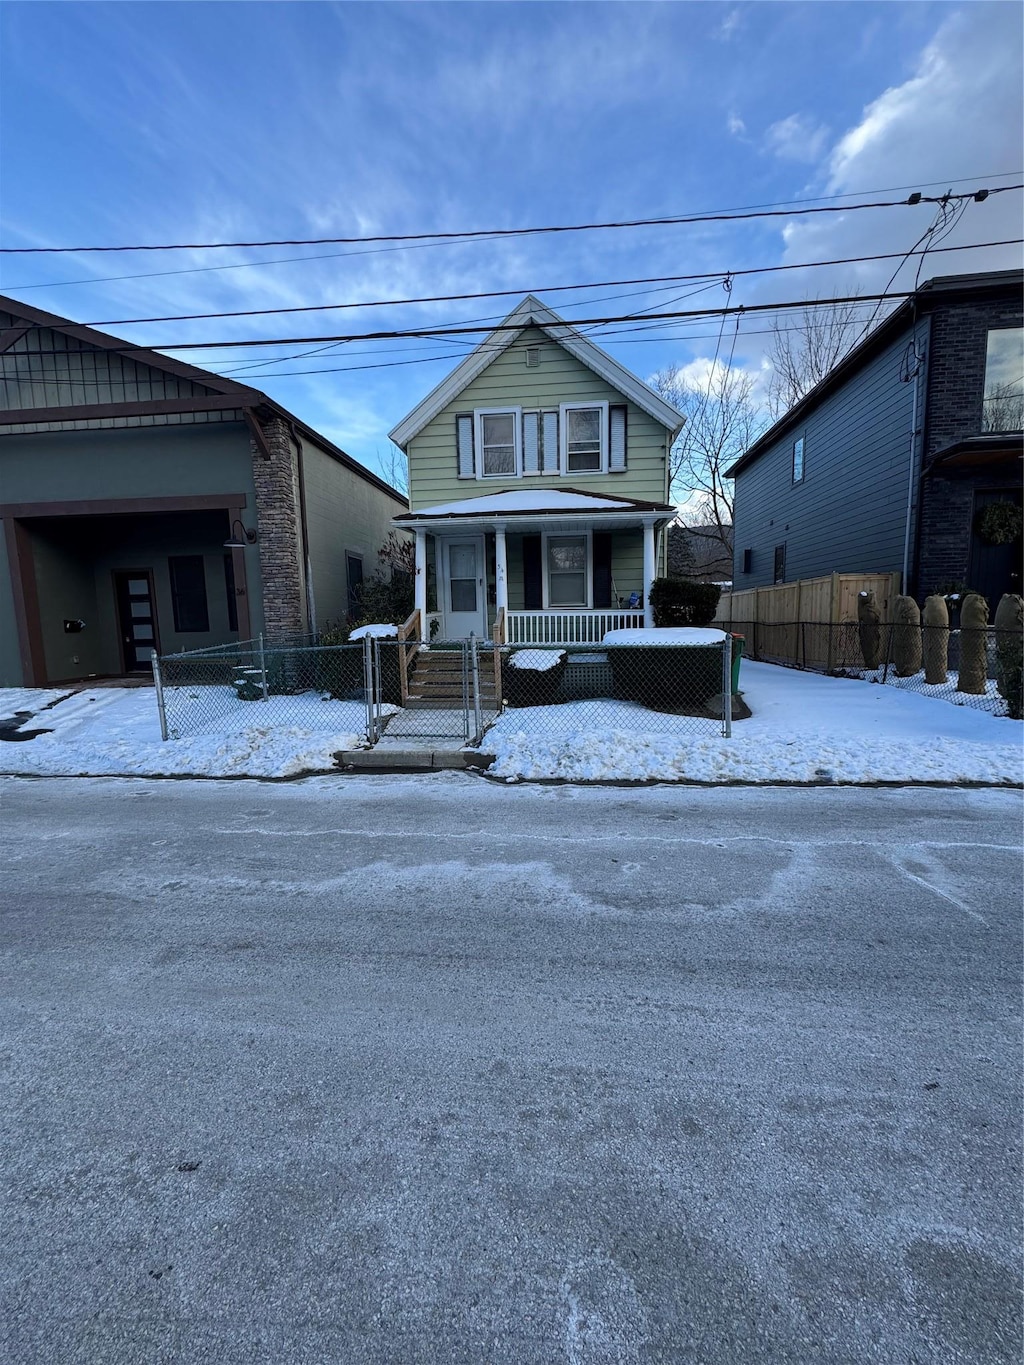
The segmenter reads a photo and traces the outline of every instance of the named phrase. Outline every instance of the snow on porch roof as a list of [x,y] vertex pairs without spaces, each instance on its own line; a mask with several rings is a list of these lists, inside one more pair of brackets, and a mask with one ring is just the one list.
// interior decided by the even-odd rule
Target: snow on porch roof
[[674,514],[676,509],[668,505],[627,499],[617,499],[602,495],[569,490],[536,489],[499,492],[461,501],[424,508],[394,517],[394,521],[401,523],[432,519],[540,515],[556,515],[570,513],[649,513]]

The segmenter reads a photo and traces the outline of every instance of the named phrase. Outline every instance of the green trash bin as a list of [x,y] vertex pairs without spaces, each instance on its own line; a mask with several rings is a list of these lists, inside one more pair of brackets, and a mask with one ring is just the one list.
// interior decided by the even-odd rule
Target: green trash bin
[[732,675],[731,679],[733,696],[739,692],[740,665],[745,642],[745,637],[739,634],[731,633],[732,641]]

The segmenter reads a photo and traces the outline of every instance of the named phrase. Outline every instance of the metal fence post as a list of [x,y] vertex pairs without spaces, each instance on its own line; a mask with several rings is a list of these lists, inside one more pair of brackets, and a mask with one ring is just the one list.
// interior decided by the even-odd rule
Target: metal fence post
[[723,723],[722,732],[724,738],[732,738],[732,635],[726,630],[722,648],[722,687]]
[[258,636],[259,648],[259,656],[261,676],[262,699],[267,702],[269,695],[265,658],[264,637],[262,632]]
[[363,655],[364,695],[366,707],[366,735],[367,741],[371,746],[375,743],[373,701],[373,676],[371,643],[369,635],[363,635]]
[[381,646],[379,638],[374,636],[372,640],[373,668],[374,687],[373,692],[374,716],[374,743],[379,740],[383,731],[383,719],[382,715],[383,697],[383,672],[381,662]]
[[473,740],[474,744],[479,743],[483,730],[480,694],[479,663],[476,635],[471,633],[469,642],[474,720],[474,731]]
[[169,738],[162,678],[159,659],[154,649],[151,653],[151,661],[154,679],[162,740],[166,742]]

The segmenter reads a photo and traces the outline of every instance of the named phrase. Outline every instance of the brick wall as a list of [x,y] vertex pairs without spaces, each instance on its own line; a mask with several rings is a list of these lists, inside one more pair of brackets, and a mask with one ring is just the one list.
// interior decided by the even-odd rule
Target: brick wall
[[263,435],[272,457],[267,460],[254,441],[250,442],[252,451],[262,583],[265,633],[269,637],[304,631],[306,627],[304,605],[303,573],[300,564],[300,547],[298,475],[294,446],[283,419],[275,417],[262,425]]
[[[987,340],[990,328],[1022,326],[1021,291],[1009,288],[1002,297],[936,307],[932,313],[928,387],[925,410],[924,465],[926,471],[936,454],[964,438],[981,435]],[[951,583],[962,582],[968,575],[975,490],[1020,487],[1016,470],[1000,472],[985,471],[952,477],[929,476],[922,481],[916,583],[911,586],[919,598]]]

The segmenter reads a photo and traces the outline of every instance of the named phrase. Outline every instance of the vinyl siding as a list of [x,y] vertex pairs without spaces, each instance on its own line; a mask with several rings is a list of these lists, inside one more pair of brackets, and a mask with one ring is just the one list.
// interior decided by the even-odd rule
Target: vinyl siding
[[348,591],[346,554],[362,557],[364,577],[371,577],[379,568],[377,554],[393,529],[392,518],[406,509],[404,503],[385,494],[308,440],[302,441],[309,555],[312,569],[313,591],[317,623],[320,628],[344,620],[347,614]]
[[[773,583],[775,546],[786,544],[786,581],[792,581],[837,572],[885,572],[902,570],[915,383],[902,381],[911,334],[909,326],[899,337],[736,477],[734,518],[734,582],[737,590]],[[792,482],[792,443],[802,435],[804,439],[804,479],[799,485]],[[918,324],[918,350],[927,348],[927,321]],[[743,551],[752,550],[751,573],[742,573]],[[920,378],[922,396],[926,375]]]
[[[628,403],[628,444],[626,472],[600,475],[532,476],[523,478],[471,480],[458,478],[455,413],[488,407],[557,408],[562,402],[625,402],[624,396],[536,328],[528,328],[409,443],[410,499],[412,510],[507,490],[570,487],[617,496],[660,502],[667,500],[665,455],[668,431],[634,404]],[[539,365],[527,369],[524,354],[528,346],[539,350]]]
[[[613,605],[617,605],[617,599],[627,599],[631,592],[643,592],[643,544],[642,531],[612,531],[612,567]],[[522,536],[518,534],[509,534],[506,539],[509,610],[520,611],[525,609],[524,602]],[[560,533],[564,533],[564,526],[560,526]]]
[[[4,353],[4,378],[0,380],[0,408],[29,410],[44,407],[196,398],[215,393],[210,388],[49,329],[33,327]],[[227,412],[172,414],[127,418],[104,418],[95,422],[29,423],[0,428],[6,434],[94,428],[115,429],[128,426],[181,425],[238,420],[241,412]],[[0,313],[0,330],[24,325],[10,314]]]

